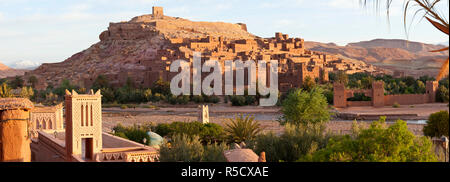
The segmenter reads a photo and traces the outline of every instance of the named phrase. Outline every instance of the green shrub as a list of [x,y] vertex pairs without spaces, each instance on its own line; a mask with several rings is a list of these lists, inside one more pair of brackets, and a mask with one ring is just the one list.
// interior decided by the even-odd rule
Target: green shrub
[[177,98],[179,97],[172,95],[168,97],[168,102],[173,105],[176,105],[178,103],[178,99]]
[[226,125],[225,129],[224,129],[228,136],[229,141],[232,142],[239,143],[251,140],[255,138],[263,129],[259,123],[259,122],[255,121],[253,116],[248,115],[244,118],[243,114],[240,114],[240,117],[236,116],[235,119],[230,119],[230,122],[224,124]]
[[242,106],[246,105],[246,100],[244,96],[234,95],[232,95],[230,100],[231,100],[233,106]]
[[214,143],[223,141],[224,137],[224,132],[223,128],[219,125],[214,123],[207,123],[209,124],[204,124],[202,127],[200,134],[199,134],[201,138],[204,143]]
[[230,149],[225,143],[219,144],[209,144],[205,146],[202,145],[201,140],[198,136],[189,136],[181,134],[182,135],[174,135],[170,143],[166,142],[161,145],[160,150],[160,161],[163,162],[227,162],[223,154],[224,151]]
[[212,96],[209,98],[209,102],[211,103],[215,103],[215,104],[220,102],[220,98],[216,96]]
[[373,122],[368,129],[362,129],[358,127],[354,130],[353,136],[348,135],[337,137],[330,140],[326,147],[303,159],[304,162],[305,159],[318,162],[370,162],[415,162],[436,161],[436,157],[432,149],[432,143],[430,139],[426,137],[416,137],[413,133],[409,131],[406,122],[400,120],[388,127],[385,122],[385,117],[381,117],[379,121]]
[[173,135],[170,144],[166,142],[161,145],[160,150],[160,158],[159,158],[161,162],[201,162],[204,152],[204,148],[200,141],[198,136],[178,135]]
[[227,161],[223,153],[225,151],[229,149],[229,147],[224,143],[219,144],[215,143],[211,144],[209,144],[203,147],[205,148],[202,162],[227,162]]
[[199,95],[195,95],[192,97],[192,101],[196,103],[203,103],[204,101],[204,100],[203,96]]
[[190,100],[189,97],[190,96],[178,96],[177,99],[177,103],[180,104],[184,104],[182,105],[188,104]]
[[123,109],[128,109],[128,106],[126,105],[121,105],[120,108]]
[[447,111],[442,111],[435,113],[431,114],[428,120],[426,125],[423,130],[425,136],[436,137],[446,136],[449,137],[449,112]]
[[292,162],[296,161],[299,159],[312,154],[316,151],[320,149],[325,147],[331,135],[324,133],[324,125],[312,125],[306,126],[302,125],[296,126],[289,124],[285,125],[285,132],[280,136],[276,136],[273,132],[257,136],[255,140],[249,142],[249,146],[257,153],[264,152],[266,153],[266,160],[269,162],[281,162],[279,161]]
[[190,136],[198,135],[200,138],[203,144],[221,142],[225,139],[225,134],[223,129],[220,125],[212,123],[204,124],[197,122],[174,122],[170,124],[160,124],[156,126],[154,131],[160,135],[164,137],[165,136],[170,137],[176,135],[184,134]]
[[[121,126],[123,125],[119,124],[113,128],[114,134],[116,136],[118,136],[124,138],[143,144],[148,144],[149,141],[150,143],[150,138],[147,134],[148,130],[149,132],[150,130],[148,127],[144,126],[140,126],[136,125],[129,127]],[[143,142],[145,137],[146,141],[146,143]]]
[[448,88],[447,88],[443,85],[441,85],[438,90],[436,94],[436,101],[439,102],[445,102],[443,103],[449,102],[449,92]]
[[173,131],[170,126],[169,124],[164,123],[162,124],[158,124],[155,129],[154,131],[161,136],[164,137],[168,135],[173,132]]
[[395,108],[399,108],[400,106],[400,104],[396,102],[395,101],[392,107]]

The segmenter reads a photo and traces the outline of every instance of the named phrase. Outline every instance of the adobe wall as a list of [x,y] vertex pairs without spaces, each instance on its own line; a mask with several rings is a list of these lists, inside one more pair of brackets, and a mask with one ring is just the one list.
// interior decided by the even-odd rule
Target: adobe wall
[[38,135],[38,140],[34,141],[31,145],[32,145],[32,152],[34,156],[36,162],[65,162],[66,160],[66,151],[64,142],[55,138],[51,135],[45,132],[40,131]]
[[31,142],[29,134],[28,121],[29,115],[29,111],[19,110],[5,110],[0,112],[0,161],[3,162],[31,162],[31,157],[30,144]]
[[372,106],[372,101],[347,101],[347,107],[355,107],[368,106]]
[[399,95],[388,95],[384,96],[384,100],[385,106],[391,106],[395,103],[402,105],[421,104],[430,102],[429,101],[428,97],[429,98],[427,94],[403,94]]

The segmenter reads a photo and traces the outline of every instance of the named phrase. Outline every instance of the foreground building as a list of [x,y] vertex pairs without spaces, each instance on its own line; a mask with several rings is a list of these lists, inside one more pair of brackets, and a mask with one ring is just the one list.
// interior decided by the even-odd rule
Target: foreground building
[[66,161],[71,162],[153,162],[158,161],[159,156],[157,150],[151,147],[118,137],[102,132],[102,118],[101,95],[99,90],[96,94],[91,90],[90,94],[79,94],[74,91],[70,92],[66,90],[65,103],[65,121],[66,125],[64,130],[58,129],[54,129],[38,130],[38,137],[33,139],[31,145],[31,160],[41,162],[62,162]]

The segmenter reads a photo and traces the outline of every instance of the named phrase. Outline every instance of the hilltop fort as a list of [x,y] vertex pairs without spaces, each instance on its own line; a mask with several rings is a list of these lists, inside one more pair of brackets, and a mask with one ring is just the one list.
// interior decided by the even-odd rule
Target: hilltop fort
[[350,73],[363,72],[374,74],[379,74],[384,72],[371,65],[360,61],[339,58],[339,56],[315,52],[305,49],[305,41],[301,38],[291,38],[287,34],[275,33],[275,37],[269,38],[261,38],[252,34],[247,31],[247,25],[243,23],[236,24],[220,22],[194,22],[182,18],[165,16],[162,7],[153,7],[153,13],[135,17],[129,21],[116,23],[110,23],[108,29],[100,34],[100,42],[60,63],[44,64],[35,70],[27,73],[24,77],[36,76],[38,80],[37,89],[45,89],[50,85],[59,85],[65,78],[80,86],[89,89],[99,74],[107,77],[113,86],[119,87],[125,85],[128,80],[132,80],[137,86],[149,87],[160,78],[168,82],[176,73],[169,72],[170,64],[175,60],[180,59],[192,62],[194,52],[202,52],[202,61],[215,60],[222,62],[226,60],[279,60],[279,91],[286,91],[290,88],[300,86],[307,77],[322,82],[328,81],[328,73],[340,70]]

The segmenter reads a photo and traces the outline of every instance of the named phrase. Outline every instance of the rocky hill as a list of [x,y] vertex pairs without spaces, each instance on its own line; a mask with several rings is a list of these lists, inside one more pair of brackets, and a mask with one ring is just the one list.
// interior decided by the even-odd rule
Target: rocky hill
[[416,76],[429,75],[434,77],[440,67],[448,56],[448,52],[436,53],[432,53],[428,51],[444,48],[442,46],[396,39],[376,39],[369,41],[365,41],[354,43],[350,43],[345,46],[341,46],[331,43],[305,42],[306,48],[315,51],[334,54],[338,54],[344,57],[361,60],[374,65],[390,70],[403,72],[407,75]]
[[26,70],[13,69],[1,63],[0,64],[0,78],[12,77],[17,76],[21,76],[25,74]]
[[66,78],[76,82],[76,84],[83,85],[84,80],[92,81],[92,76],[100,74],[106,75],[118,74],[123,70],[143,70],[146,68],[141,61],[154,59],[158,50],[162,50],[170,48],[173,42],[169,40],[173,38],[184,39],[199,38],[209,36],[222,36],[224,40],[254,38],[257,37],[247,32],[245,24],[237,24],[218,22],[196,22],[180,18],[166,16],[156,17],[152,14],[134,17],[132,20],[118,23],[111,23],[108,29],[99,35],[100,42],[93,45],[87,49],[77,53],[64,61],[59,63],[43,64],[27,75],[35,75],[44,89],[49,83],[56,85]]

